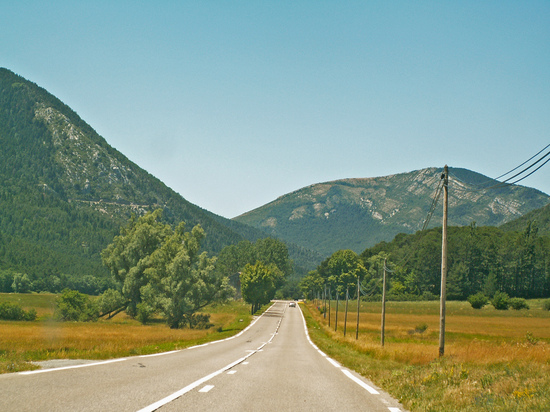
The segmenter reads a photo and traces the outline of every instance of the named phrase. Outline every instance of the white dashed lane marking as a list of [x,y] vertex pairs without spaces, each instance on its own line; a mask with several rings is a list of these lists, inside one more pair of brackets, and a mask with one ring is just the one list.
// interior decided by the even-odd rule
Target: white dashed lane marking
[[204,386],[201,390],[200,388],[199,392],[204,393],[205,393],[209,392],[213,387],[214,389],[214,385],[208,385]]

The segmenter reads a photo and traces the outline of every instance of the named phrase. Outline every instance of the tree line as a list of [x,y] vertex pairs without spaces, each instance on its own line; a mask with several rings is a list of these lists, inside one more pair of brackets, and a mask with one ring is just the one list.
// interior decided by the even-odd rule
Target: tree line
[[[448,259],[447,298],[453,300],[464,300],[480,291],[489,298],[500,292],[516,298],[540,298],[550,296],[550,236],[540,236],[535,222],[529,222],[523,231],[505,231],[496,227],[479,227],[474,223],[466,227],[450,227],[448,231]],[[316,270],[311,272],[302,280],[300,287],[307,296],[312,297],[324,292],[325,286],[340,294],[359,277],[361,284],[361,289],[367,299],[380,299],[382,292],[382,281],[383,261],[387,258],[388,280],[388,298],[398,300],[436,299],[440,294],[441,258],[441,227],[410,235],[399,234],[390,242],[382,242],[358,255],[350,250],[336,252],[320,264]]]

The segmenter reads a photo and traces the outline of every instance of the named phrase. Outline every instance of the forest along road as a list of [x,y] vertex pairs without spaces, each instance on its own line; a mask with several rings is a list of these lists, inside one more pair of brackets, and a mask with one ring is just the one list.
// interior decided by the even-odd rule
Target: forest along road
[[235,337],[187,349],[153,355],[132,357],[66,367],[0,375],[0,410],[4,411],[155,411],[291,411],[375,411],[394,412],[404,410],[398,402],[368,381],[329,358],[317,349],[309,340],[300,306],[289,307],[287,302],[280,301],[275,303],[247,329]]

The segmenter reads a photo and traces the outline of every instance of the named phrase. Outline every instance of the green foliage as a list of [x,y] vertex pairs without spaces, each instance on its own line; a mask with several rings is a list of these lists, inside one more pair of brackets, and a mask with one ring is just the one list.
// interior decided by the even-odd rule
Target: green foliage
[[121,293],[117,290],[112,289],[108,289],[101,295],[99,297],[96,302],[101,316],[110,315],[107,317],[111,318],[117,312],[126,308],[127,301]]
[[338,251],[334,253],[320,264],[316,271],[310,273],[300,283],[303,293],[312,297],[325,292],[325,286],[329,290],[332,295],[337,294],[343,298],[347,290],[351,296],[356,295],[357,285],[357,278],[368,283],[372,278],[359,257],[354,251],[348,249]]
[[31,288],[31,282],[27,275],[25,274],[17,273],[14,275],[14,279],[12,284],[12,288],[15,293],[26,293],[30,292]]
[[289,257],[289,250],[286,244],[279,240],[271,238],[258,239],[254,244],[248,241],[239,242],[237,245],[231,245],[223,249],[220,253],[216,262],[216,270],[228,277],[231,285],[236,291],[237,295],[234,297],[239,298],[241,290],[240,274],[244,269],[246,265],[254,265],[259,262],[261,262],[266,265],[274,265],[282,272],[286,282],[279,285],[282,289],[276,294],[281,298],[291,296],[301,296],[297,286],[298,280],[291,278],[294,274],[293,262]]
[[65,289],[56,300],[56,307],[54,316],[57,320],[64,321],[96,321],[99,315],[97,306],[92,302],[88,296],[77,291],[73,290]]
[[532,222],[536,222],[539,231],[539,235],[550,236],[550,203],[545,206],[527,213],[519,218],[505,224],[500,227],[506,231],[510,231],[523,232]]
[[212,327],[213,325],[210,321],[210,316],[209,314],[199,313],[195,313],[193,314],[188,316],[187,321],[188,324],[191,329],[208,329]]
[[489,300],[482,292],[479,292],[475,294],[468,297],[468,301],[474,309],[481,309],[486,305],[488,304]]
[[300,281],[299,286],[304,296],[309,299],[314,299],[323,296],[324,288],[324,278],[320,275],[318,270],[314,270],[316,271],[311,271]]
[[543,301],[543,309],[549,311],[550,311],[550,299],[547,299]]
[[34,308],[27,311],[23,310],[20,305],[15,303],[5,302],[0,302],[0,319],[5,320],[14,320],[33,321],[36,319],[37,313]]
[[425,323],[420,323],[422,324],[418,324],[415,328],[415,332],[421,334],[425,332],[428,328],[428,325]]
[[119,235],[115,237],[113,241],[101,254],[103,262],[113,275],[116,282],[122,285],[122,294],[128,301],[127,311],[130,316],[137,316],[137,305],[142,302],[141,288],[149,283],[149,279],[145,272],[151,265],[150,256],[160,247],[162,243],[170,234],[170,226],[159,222],[162,211],[159,209],[138,219],[132,217],[127,226],[122,228]]
[[106,249],[102,253],[103,260],[121,287],[121,292],[126,302],[126,310],[130,315],[138,318],[142,323],[146,323],[156,313],[160,313],[171,328],[179,328],[185,325],[193,326],[196,312],[211,303],[226,299],[232,290],[227,279],[214,269],[215,258],[209,258],[206,252],[201,252],[201,243],[206,235],[200,226],[195,226],[191,232],[185,232],[185,225],[182,221],[174,230],[170,225],[159,222],[163,211],[157,210],[138,218],[132,218],[128,224]]
[[529,306],[524,298],[510,298],[509,300],[509,304],[514,310],[529,309]]
[[268,303],[274,298],[277,288],[281,285],[284,280],[284,273],[274,264],[267,265],[260,261],[253,265],[247,264],[240,275],[241,285],[241,291],[244,301],[252,305],[252,314],[262,305]]
[[135,318],[144,325],[149,323],[150,320],[155,311],[153,307],[152,307],[148,304],[144,302],[141,302],[137,304],[136,309],[136,313]]
[[509,308],[510,304],[510,299],[508,295],[504,292],[496,292],[491,301],[491,303],[495,309],[500,310],[506,310]]
[[276,299],[289,300],[287,299],[294,300],[299,299],[303,297],[302,291],[299,285],[300,281],[297,279],[288,279],[284,284],[276,293],[275,298]]
[[[539,298],[550,296],[550,278],[548,274],[547,263],[550,259],[550,237],[539,236],[535,223],[529,224],[523,232],[506,232],[494,227],[478,227],[473,223],[466,227],[448,227],[448,268],[447,291],[449,299],[463,300],[480,291],[491,298],[497,291],[505,292],[510,296],[524,298]],[[438,296],[440,292],[441,260],[441,228],[437,228],[410,235],[397,235],[391,243],[383,242],[364,251],[361,255],[362,260],[371,273],[369,282],[363,282],[363,286],[375,295],[379,292],[380,264],[371,259],[383,251],[390,259],[389,263],[394,271],[389,278],[390,286],[397,282],[405,287],[404,293],[417,296],[427,293]],[[400,262],[392,266],[391,262]]]

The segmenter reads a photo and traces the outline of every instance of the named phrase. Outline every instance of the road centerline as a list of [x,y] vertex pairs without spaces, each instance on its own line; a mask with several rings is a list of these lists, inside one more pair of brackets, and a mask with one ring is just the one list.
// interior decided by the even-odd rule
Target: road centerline
[[[213,378],[231,369],[237,365],[242,363],[250,357],[255,354],[262,351],[264,347],[272,341],[277,334],[281,324],[284,314],[283,310],[283,316],[280,318],[275,331],[267,342],[263,342],[256,350],[247,350],[248,354],[241,358],[210,374],[198,380],[156,402],[141,409],[137,412],[152,412],[169,403],[179,398],[190,391],[207,382]],[[251,324],[245,330],[252,326]],[[259,319],[258,317],[254,323]]]

